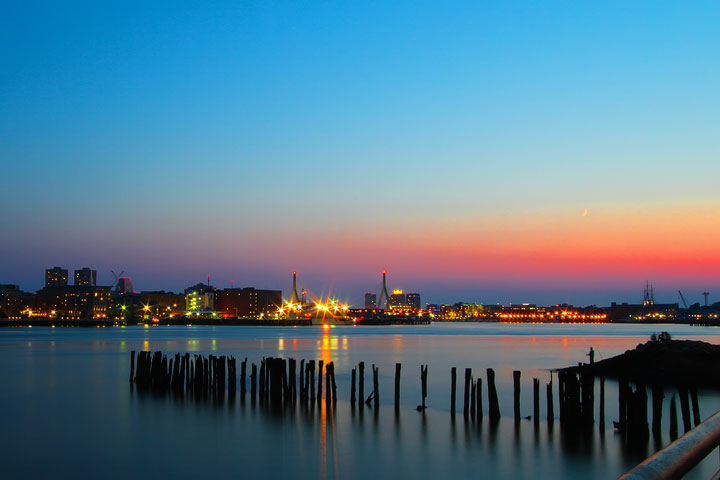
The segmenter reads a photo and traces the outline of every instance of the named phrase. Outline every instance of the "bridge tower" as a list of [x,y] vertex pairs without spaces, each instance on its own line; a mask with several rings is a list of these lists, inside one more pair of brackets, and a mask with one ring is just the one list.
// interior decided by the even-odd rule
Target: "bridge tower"
[[382,303],[384,299],[385,302],[385,310],[389,309],[389,299],[390,297],[387,289],[386,282],[386,270],[382,270],[382,287],[378,301],[376,305],[378,309],[382,308]]
[[300,299],[298,295],[296,281],[296,276],[297,272],[293,270],[293,283],[292,292],[291,296],[290,303],[295,305],[300,304]]

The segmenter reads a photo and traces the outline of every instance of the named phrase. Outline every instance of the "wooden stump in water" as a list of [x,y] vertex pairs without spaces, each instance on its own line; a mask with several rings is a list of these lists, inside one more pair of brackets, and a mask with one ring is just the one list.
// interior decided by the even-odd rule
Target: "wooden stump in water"
[[456,408],[456,371],[456,367],[451,367],[451,390],[450,409],[451,415],[454,419]]
[[379,386],[378,377],[379,369],[373,363],[372,367],[373,375],[373,387],[374,403],[374,407],[377,409],[379,406]]
[[465,371],[464,395],[463,408],[463,416],[467,419],[469,415],[469,407],[470,385],[472,377],[472,368],[466,368]]
[[676,402],[675,395],[673,395],[670,402],[670,430],[669,432],[671,441],[675,441],[678,437],[678,420]]
[[129,378],[129,383],[132,384],[134,379],[135,361],[135,352],[133,349],[131,352],[131,364]]
[[495,372],[491,367],[486,370],[487,377],[488,391],[489,417],[491,422],[495,422],[499,421],[501,415],[500,414],[498,399],[497,393],[495,385]]
[[362,408],[365,401],[364,390],[364,362],[359,362],[358,367],[359,368],[358,375],[359,375],[358,382],[358,388],[359,406]]
[[539,424],[540,416],[540,405],[539,401],[540,393],[540,383],[538,379],[534,377],[533,382],[533,420],[536,425]]
[[514,418],[516,423],[520,421],[521,417],[520,408],[520,393],[521,385],[520,387],[521,372],[516,369],[513,373],[513,380],[514,404]]

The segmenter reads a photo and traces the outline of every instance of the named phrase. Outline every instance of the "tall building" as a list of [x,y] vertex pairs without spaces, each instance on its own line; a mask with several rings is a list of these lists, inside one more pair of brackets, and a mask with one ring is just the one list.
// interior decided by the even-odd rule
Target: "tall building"
[[36,306],[41,312],[61,318],[77,318],[82,319],[107,317],[111,298],[110,286],[68,286],[48,286],[36,292]]
[[420,294],[416,293],[407,293],[406,296],[406,302],[408,306],[415,310],[420,310],[421,308],[421,299]]
[[395,309],[393,308],[403,307],[407,305],[406,301],[406,297],[402,290],[397,289],[392,291],[393,292],[389,299],[389,309]]
[[369,292],[365,294],[365,308],[368,309],[375,309],[377,308],[376,295],[375,293],[369,293]]
[[60,267],[55,266],[54,268],[45,270],[45,287],[51,287],[66,286],[68,281],[68,270]]
[[231,288],[218,291],[216,297],[216,309],[222,314],[239,318],[256,318],[262,316],[274,315],[282,305],[282,292],[278,290],[265,290],[249,287],[245,288]]
[[87,267],[82,268],[82,269],[74,271],[74,278],[76,286],[96,286],[96,270],[91,269]]

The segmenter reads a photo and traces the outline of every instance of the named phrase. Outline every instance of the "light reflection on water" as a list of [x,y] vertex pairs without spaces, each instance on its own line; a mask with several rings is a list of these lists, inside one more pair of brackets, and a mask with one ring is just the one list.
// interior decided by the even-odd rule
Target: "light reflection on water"
[[[475,325],[462,324],[406,327],[289,328],[219,327],[166,327],[111,329],[0,329],[1,382],[0,403],[4,416],[0,447],[4,478],[63,476],[88,477],[151,477],[241,476],[327,478],[484,476],[490,478],[613,478],[653,451],[651,443],[644,452],[625,452],[610,423],[617,418],[617,389],[611,381],[606,383],[606,434],[595,429],[589,436],[568,437],[558,426],[523,420],[517,427],[512,418],[512,369],[522,370],[522,413],[532,413],[532,377],[540,378],[542,394],[551,369],[586,360],[585,353],[593,345],[600,359],[615,355],[647,339],[652,331],[668,330],[677,338],[696,338],[720,344],[720,330],[677,326],[642,327],[623,325]],[[158,398],[129,391],[129,350],[230,354],[256,364],[265,355],[335,362],[339,402],[333,412],[323,400],[312,408],[295,407],[278,416],[250,399],[221,404],[166,396]],[[503,420],[494,427],[487,421],[466,422],[460,412],[452,423],[449,413],[450,367],[472,367],[474,375],[485,377],[484,368],[495,367]],[[372,389],[371,363],[379,366],[381,409],[349,407],[350,370],[360,361],[366,361],[366,396]],[[429,364],[428,409],[423,415],[413,409],[420,401],[420,364]],[[392,406],[394,362],[402,362],[402,408],[397,416]],[[704,418],[720,408],[719,395],[701,391],[701,410]],[[709,478],[718,466],[714,454],[689,478]],[[458,382],[458,411],[462,412],[462,382]],[[673,392],[666,391],[666,407]],[[540,412],[545,413],[544,394]],[[668,442],[666,423],[663,441]]]

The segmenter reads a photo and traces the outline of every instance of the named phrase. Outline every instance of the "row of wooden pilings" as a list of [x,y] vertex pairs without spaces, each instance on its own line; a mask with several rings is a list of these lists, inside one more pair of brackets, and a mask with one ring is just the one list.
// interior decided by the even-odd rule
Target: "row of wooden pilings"
[[[223,398],[227,387],[229,397],[234,398],[237,392],[237,378],[236,359],[231,356],[177,354],[169,358],[161,352],[139,352],[131,351],[130,383],[141,389],[161,393],[169,392]],[[323,370],[324,366],[326,405],[337,404],[337,389],[334,362],[324,365],[323,360],[300,360],[299,368],[296,360],[268,357],[250,365],[249,383],[251,399],[265,401],[277,406],[289,401],[318,402],[323,398]],[[590,431],[595,423],[595,376],[566,369],[557,371],[559,416],[560,426],[567,430]],[[649,436],[647,390],[645,384],[635,383],[634,390],[626,379],[620,379],[618,383],[618,420],[615,427],[631,441],[645,441]],[[351,372],[350,402],[353,407],[357,404],[378,407],[380,403],[379,368],[372,364],[372,388],[366,397],[365,384],[365,362],[360,362]],[[464,418],[481,422],[483,418],[483,378],[474,378],[472,368],[465,368],[462,410]],[[513,408],[515,421],[532,418],[537,425],[540,421],[540,380],[533,377],[533,416],[522,417],[520,408],[521,388],[521,372],[516,370],[513,374]],[[690,409],[691,403],[695,426],[701,422],[696,388],[680,385],[677,389],[685,433],[692,428]],[[488,415],[490,422],[497,422],[501,416],[493,368],[486,368]],[[652,385],[652,433],[657,439],[660,435],[664,387]],[[550,429],[554,424],[555,418],[553,392],[553,376],[546,385],[546,419]],[[605,378],[599,377],[599,430],[605,431]],[[417,407],[418,412],[426,409],[428,365],[420,365],[421,402]],[[678,421],[675,394],[670,401],[670,436],[673,441],[678,435]],[[457,368],[451,367],[450,414],[456,416]],[[394,392],[394,404],[396,411],[400,409],[401,363],[395,364]],[[246,357],[241,363],[239,392],[243,400],[246,395],[248,362]]]

